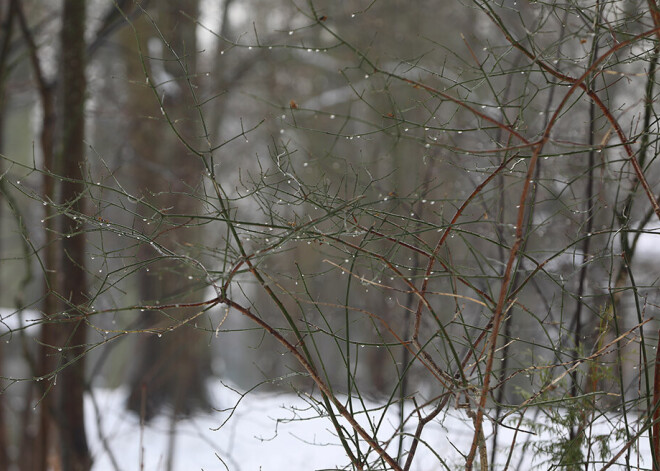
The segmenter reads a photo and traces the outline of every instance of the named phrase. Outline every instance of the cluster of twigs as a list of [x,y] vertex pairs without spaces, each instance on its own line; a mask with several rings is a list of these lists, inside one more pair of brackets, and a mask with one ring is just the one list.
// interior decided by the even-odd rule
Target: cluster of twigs
[[[165,337],[185,328],[205,332],[211,340],[240,335],[246,328],[237,315],[258,332],[258,350],[268,357],[284,349],[287,359],[264,373],[286,380],[329,419],[353,469],[412,470],[426,453],[451,470],[428,427],[455,411],[472,427],[471,440],[462,444],[448,431],[464,469],[511,469],[517,452],[534,446],[551,465],[568,469],[604,469],[634,460],[633,450],[648,449],[644,464],[660,470],[658,361],[648,334],[656,301],[656,276],[636,253],[652,219],[660,217],[656,179],[655,71],[660,49],[660,11],[653,0],[635,13],[619,11],[617,2],[590,5],[536,3],[518,8],[474,0],[469,16],[488,25],[485,33],[466,33],[454,44],[465,52],[446,57],[442,65],[424,55],[392,61],[384,52],[345,31],[345,24],[389,13],[374,3],[350,16],[332,15],[333,7],[310,1],[294,9],[303,26],[278,35],[230,38],[222,31],[214,35],[226,58],[256,53],[331,57],[341,64],[342,89],[351,99],[324,109],[321,99],[286,96],[268,104],[268,118],[239,119],[240,131],[218,137],[221,119],[206,110],[223,99],[188,64],[189,58],[168,41],[149,12],[136,5],[179,70],[179,91],[189,99],[188,117],[177,116],[156,78],[134,17],[116,7],[134,35],[146,88],[162,116],[157,116],[201,172],[178,196],[196,201],[181,212],[156,202],[158,195],[129,191],[106,165],[102,182],[15,162],[13,167],[43,175],[41,192],[12,180],[13,191],[46,204],[44,245],[78,234],[99,242],[99,257],[114,267],[99,275],[87,267],[93,294],[84,302],[53,292],[70,306],[65,316],[46,316],[42,323],[82,324],[100,337],[65,345],[72,354],[34,378],[49,381],[95,350],[135,336]],[[181,290],[161,299],[123,302],[116,295],[153,266],[180,277]],[[53,100],[25,19],[18,14],[47,120]],[[547,414],[555,445],[519,438],[534,429],[527,421],[532,414]],[[85,190],[58,200],[52,183],[59,178]],[[231,161],[250,140],[260,157]],[[146,326],[129,316],[143,311],[155,314],[159,322]],[[53,150],[51,130],[44,127],[42,148]],[[56,215],[70,221],[65,232],[52,225]],[[203,20],[186,16],[184,20],[210,32]],[[597,453],[604,437],[623,437]],[[125,315],[119,325],[108,326],[108,318]],[[22,230],[25,241],[33,240],[28,226]],[[567,420],[551,414],[558,407]]]

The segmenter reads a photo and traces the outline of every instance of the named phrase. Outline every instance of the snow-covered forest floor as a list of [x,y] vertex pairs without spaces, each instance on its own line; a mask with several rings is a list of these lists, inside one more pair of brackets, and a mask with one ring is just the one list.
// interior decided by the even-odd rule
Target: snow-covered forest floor
[[[138,416],[124,411],[125,391],[96,389],[87,399],[88,434],[94,459],[94,471],[118,470],[165,470],[172,449],[173,470],[221,470],[242,471],[352,469],[328,418],[321,418],[307,400],[291,393],[253,392],[242,397],[217,380],[211,387],[218,410],[178,422],[172,435],[171,421],[165,416],[157,417],[142,428]],[[461,409],[450,408],[427,428],[422,437],[426,444],[420,447],[412,470],[440,469],[438,456],[444,461],[448,469],[460,469],[472,440],[471,421]],[[566,431],[552,426],[545,415],[535,410],[529,410],[516,438],[516,445],[508,470],[545,470],[544,461],[551,458],[529,444],[542,442],[546,445],[560,440]],[[592,437],[603,436],[601,440],[612,451],[603,462],[600,455],[601,447],[596,445],[591,453],[592,469],[601,469],[625,444],[622,417],[605,416],[596,421],[590,433]],[[512,428],[500,428],[497,463],[499,469],[504,469],[519,416],[514,416],[506,423]],[[650,448],[647,435],[643,434],[630,450],[630,464],[633,469],[644,469],[649,467]],[[383,439],[391,438],[391,433],[398,420],[396,406],[385,414],[381,424],[379,436]],[[384,415],[377,404],[366,404],[369,409],[373,407],[372,420],[377,421]],[[531,422],[547,425],[541,433],[532,433]],[[399,442],[396,436],[387,449],[395,455]],[[490,450],[492,443],[491,424],[487,423],[486,435]],[[624,452],[617,462],[623,464],[626,456]],[[362,423],[367,424],[366,418],[362,415]],[[375,454],[369,461],[376,461]]]

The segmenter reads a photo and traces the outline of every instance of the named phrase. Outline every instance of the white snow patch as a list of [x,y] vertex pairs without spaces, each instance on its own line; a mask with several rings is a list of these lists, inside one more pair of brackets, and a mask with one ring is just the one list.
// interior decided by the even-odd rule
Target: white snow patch
[[[317,412],[304,400],[295,394],[252,393],[242,398],[218,381],[211,387],[221,408],[216,411],[179,422],[176,429],[173,470],[255,470],[272,471],[285,469],[296,470],[341,469],[349,463],[329,419],[319,418]],[[92,400],[88,397],[86,404],[90,445],[94,458],[94,471],[114,470],[110,457],[101,440],[102,435],[119,469],[165,470],[170,447],[169,422],[166,417],[158,417],[142,428],[138,416],[124,411],[125,395],[122,391],[95,390],[94,395],[100,410],[100,435]],[[465,461],[461,454],[467,454],[473,438],[473,427],[464,410],[450,407],[427,426],[422,437],[426,443],[420,446],[411,470],[446,469],[438,462],[437,453],[450,469],[462,469]],[[527,439],[553,441],[563,432],[557,430],[532,435],[528,424],[523,423],[518,432],[510,469],[549,469],[547,462],[556,463],[558,458],[538,453],[532,447],[523,452],[522,445]],[[367,403],[370,417],[377,423],[383,415],[378,434],[380,440],[391,439],[386,450],[396,456],[398,436],[391,437],[398,420],[396,405],[384,414],[374,403]],[[606,435],[612,456],[624,446],[625,438],[615,438],[616,430],[624,425],[622,418],[612,415],[595,420],[590,435]],[[517,422],[515,417],[505,423],[512,428],[499,428],[498,469],[504,466]],[[631,448],[632,462],[645,463],[650,455],[648,437],[641,434],[637,441],[638,449]],[[598,470],[603,466],[598,449],[593,449],[590,460]],[[485,429],[489,452],[492,445],[491,422],[485,420]],[[533,411],[527,411],[526,418],[532,423],[544,423],[543,416],[535,417]],[[363,426],[370,427],[364,413],[357,417]],[[412,434],[416,425],[411,420],[405,431]],[[629,416],[627,421],[635,427],[635,417]],[[371,451],[370,463],[377,458]],[[361,446],[363,453],[367,448],[363,441]],[[625,452],[618,461],[624,462]]]
[[636,255],[647,259],[650,257],[660,256],[660,227],[656,225],[652,226],[646,226],[643,233],[639,237],[636,249]]
[[0,308],[0,333],[4,334],[5,333],[24,329],[28,335],[34,336],[38,335],[40,328],[39,326],[42,321],[42,314],[38,311],[32,309],[20,311],[7,308]]

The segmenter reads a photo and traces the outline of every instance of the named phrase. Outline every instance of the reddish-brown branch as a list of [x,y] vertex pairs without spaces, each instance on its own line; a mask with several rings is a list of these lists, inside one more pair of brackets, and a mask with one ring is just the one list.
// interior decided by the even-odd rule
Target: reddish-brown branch
[[[428,287],[428,281],[438,254],[454,225],[463,212],[474,198],[511,162],[514,156],[505,161],[496,169],[480,184],[473,191],[466,199],[456,212],[433,251],[433,255],[429,260],[427,267],[425,276],[420,289],[420,298],[423,299]],[[419,301],[416,312],[415,325],[413,333],[413,339],[419,339],[419,330],[421,323],[421,317],[423,306]],[[528,142],[523,138],[524,142]]]
[[[515,241],[511,248],[501,287],[498,302],[493,314],[492,331],[488,341],[490,346],[476,421],[475,434],[471,449],[466,462],[466,469],[471,469],[475,455],[483,419],[483,408],[485,407],[496,346],[496,342],[501,323],[504,306],[507,301],[512,269],[522,243],[524,215],[526,210],[526,202],[534,169],[544,145],[549,138],[550,133],[568,100],[578,88],[582,89],[596,104],[615,130],[624,147],[635,172],[656,214],[660,219],[660,207],[645,178],[628,140],[618,122],[596,94],[584,82],[597,68],[603,61],[618,50],[650,35],[660,32],[660,27],[643,33],[627,41],[618,43],[594,61],[588,69],[577,79],[561,74],[530,53],[512,38],[501,28],[508,40],[542,68],[558,78],[572,84],[552,116],[547,125],[541,140],[530,144],[534,149],[521,194],[517,220]],[[501,128],[525,143],[529,142],[512,128],[488,116],[456,98],[416,81],[378,70],[383,73],[439,96],[469,110],[475,115]],[[422,307],[421,302],[418,307],[415,331],[418,331]],[[494,175],[493,173],[474,191],[478,193]],[[463,206],[457,212],[451,224],[453,225],[462,212]],[[422,299],[427,285],[425,281],[420,292]],[[448,232],[438,242],[437,250],[441,246]],[[472,199],[472,195],[465,201],[464,206]],[[429,262],[429,266],[433,265],[434,257]]]
[[380,445],[356,420],[354,417],[335,396],[331,389],[327,386],[320,376],[307,360],[296,348],[274,328],[254,314],[248,309],[240,305],[228,298],[223,298],[219,301],[235,309],[261,327],[266,331],[289,351],[306,371],[317,386],[326,395],[343,418],[347,420],[351,426],[388,465],[394,470],[402,471],[400,465]]
[[398,76],[380,69],[375,69],[375,72],[378,72],[390,77],[398,79],[411,85],[415,88],[422,89],[445,100],[450,101],[468,110],[476,116],[502,129],[508,133],[516,137],[525,144],[529,146],[534,145],[512,127],[497,120],[480,111],[461,100],[443,92],[435,88],[418,81],[404,77]]
[[[365,309],[349,306],[348,308],[353,311],[359,312],[379,321],[383,326],[392,336],[396,340],[397,344],[405,348],[412,355],[416,357],[417,353],[411,346],[411,342],[401,338],[385,319],[380,316]],[[435,377],[447,390],[451,391],[450,385],[447,383],[445,378],[437,374],[436,369],[432,366],[426,363],[423,357],[420,357],[419,360],[429,373]],[[293,295],[294,299],[302,303],[312,304],[316,306],[326,306],[336,308],[346,309],[348,306],[341,306],[333,303],[329,303],[318,301],[312,301]],[[278,287],[283,288],[273,280],[273,281]],[[315,328],[320,329],[320,327]]]
[[[419,248],[378,231],[372,228],[367,228],[359,224],[355,219],[354,225],[360,229],[374,234],[386,240],[421,254],[428,258],[432,258],[432,254]],[[463,284],[475,292],[484,299],[492,303],[495,301],[484,291],[471,284],[463,277],[457,276],[456,278]],[[442,260],[438,260],[443,269],[449,272],[449,268]],[[431,273],[427,272],[427,277]]]
[[658,344],[656,350],[653,390],[653,420],[652,431],[653,455],[652,459],[653,463],[653,471],[660,471],[660,329],[658,335]]
[[[544,62],[511,37],[495,18],[489,14],[494,23],[498,26],[512,46],[518,49],[546,72],[563,81],[573,84],[555,113],[553,117],[553,121],[557,119],[565,101],[572,95],[576,87],[582,89],[595,103],[612,126],[620,140],[632,165],[636,175],[646,194],[656,215],[660,218],[660,207],[648,183],[638,162],[630,143],[617,120],[594,91],[583,82],[595,72],[603,61],[619,50],[647,37],[655,34],[660,36],[660,28],[657,23],[655,28],[641,33],[626,41],[619,42],[594,61],[579,78],[574,78],[559,72]],[[655,15],[659,15],[657,7],[651,11],[656,21]]]
[[660,40],[660,11],[655,0],[648,0],[648,4],[650,13],[655,27],[658,31],[657,32],[658,40]]

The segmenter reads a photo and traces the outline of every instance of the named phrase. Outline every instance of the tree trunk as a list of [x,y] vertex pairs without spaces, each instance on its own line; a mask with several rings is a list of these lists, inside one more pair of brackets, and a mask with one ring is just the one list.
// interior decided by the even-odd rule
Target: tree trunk
[[[57,434],[57,425],[53,414],[56,409],[55,394],[48,394],[51,385],[49,380],[33,384],[34,391],[30,390],[26,402],[24,434],[21,442],[18,461],[20,469],[46,469],[49,463],[57,463],[61,462]],[[42,305],[45,321],[42,326],[37,353],[34,375],[38,377],[46,377],[56,369],[57,357],[52,354],[52,347],[57,341],[57,325],[48,321],[55,318],[58,307],[56,294],[57,288],[58,231],[54,205],[48,204],[44,206],[43,228],[45,241],[43,252],[44,276],[44,297]],[[40,144],[43,161],[42,191],[44,201],[55,201],[55,180],[49,172],[57,170],[55,163],[56,110],[53,84],[47,81],[38,57],[37,46],[22,7],[20,0],[14,0],[10,3],[15,10],[21,32],[27,47],[42,109],[42,126],[40,134]],[[35,434],[27,424],[29,420],[30,398],[33,394],[40,398],[38,423]]]
[[[16,10],[15,6],[12,2],[11,4],[0,6],[0,22],[3,26],[0,41],[0,153],[5,154],[4,129],[4,125],[6,110],[6,84],[8,72],[8,59],[13,29],[13,24]],[[7,430],[7,423],[5,411],[8,406],[7,398],[4,394],[0,396],[0,469],[9,469],[10,463],[8,451],[9,445]],[[0,342],[0,365],[4,365],[5,357],[4,348]],[[3,206],[0,200],[0,220],[2,220],[2,214]],[[4,192],[4,187],[0,193],[0,198]],[[4,371],[0,371],[0,375],[4,375]],[[0,167],[0,173],[5,169]],[[6,386],[3,380],[3,390]],[[0,184],[4,184],[4,180]]]
[[[146,201],[160,210],[157,214],[147,206],[140,208],[143,218],[149,220],[151,225],[144,225],[144,234],[153,234],[153,227],[159,223],[157,243],[176,253],[188,252],[200,239],[200,229],[184,227],[200,209],[199,200],[194,197],[194,188],[199,186],[203,168],[199,157],[193,154],[181,143],[165,120],[153,90],[144,86],[144,73],[132,32],[126,31],[124,39],[125,62],[129,79],[134,81],[128,91],[128,115],[137,118],[129,125],[127,141],[135,158],[130,177]],[[169,329],[196,311],[168,308],[165,313],[157,309],[141,313],[141,328],[163,334],[145,333],[137,341],[134,365],[129,378],[129,408],[150,418],[166,405],[177,415],[185,415],[197,409],[208,408],[206,381],[210,373],[210,352],[207,338],[192,325],[186,324]],[[164,102],[163,109],[172,119],[176,131],[194,146],[198,130],[194,104],[191,99],[186,78],[194,75],[196,67],[196,45],[195,24],[181,12],[195,19],[198,15],[198,1],[173,0],[155,4],[158,29],[165,39],[161,38],[148,17],[144,16],[133,23],[143,52],[149,51],[149,85],[156,87],[157,94]],[[199,295],[193,292],[200,284],[195,281],[196,274],[189,265],[176,258],[161,257],[149,244],[144,244],[137,256],[147,264],[140,274],[141,299],[148,305],[185,302],[198,299]],[[168,81],[166,85],[161,84],[165,75]],[[142,412],[143,394],[146,406]],[[185,215],[176,218],[170,214]]]
[[[62,214],[62,227],[63,234],[61,264],[58,273],[58,283],[63,301],[62,309],[65,313],[61,321],[59,343],[62,348],[62,363],[66,366],[58,376],[57,392],[58,406],[57,410],[63,470],[84,471],[91,469],[91,459],[86,439],[83,408],[83,396],[85,388],[85,357],[80,355],[84,353],[86,338],[85,305],[87,304],[84,262],[85,243],[84,234],[80,233],[75,220]],[[61,188],[61,200],[75,212],[84,212],[82,194],[85,188],[83,167],[85,159],[84,130],[85,126],[84,109],[86,88],[85,65],[85,0],[64,0],[61,42],[61,107],[60,122],[62,126],[62,151],[61,158],[64,178]]]

